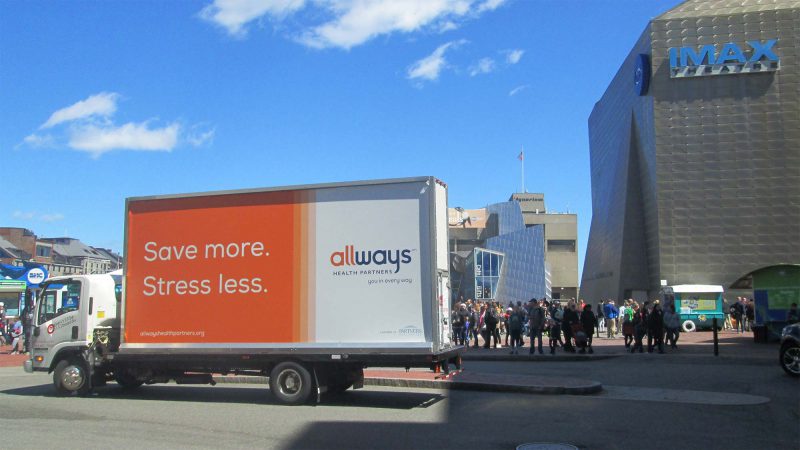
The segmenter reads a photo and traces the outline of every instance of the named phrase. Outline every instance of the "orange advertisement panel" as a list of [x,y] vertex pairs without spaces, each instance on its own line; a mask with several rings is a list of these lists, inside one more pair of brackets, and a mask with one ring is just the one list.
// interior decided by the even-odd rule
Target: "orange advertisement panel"
[[126,309],[124,313],[124,342],[130,344],[292,343],[306,342],[308,338],[307,298],[306,261],[309,226],[307,218],[309,192],[281,191],[180,198],[131,200],[128,204],[127,225]]

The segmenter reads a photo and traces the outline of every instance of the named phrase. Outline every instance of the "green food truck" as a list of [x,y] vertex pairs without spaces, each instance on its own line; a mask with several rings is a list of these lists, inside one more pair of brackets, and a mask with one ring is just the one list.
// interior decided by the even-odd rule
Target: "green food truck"
[[676,285],[674,286],[664,286],[661,291],[663,304],[667,305],[673,302],[676,311],[680,316],[683,332],[690,332],[702,329],[713,329],[713,319],[717,318],[717,330],[721,329],[724,322],[724,314],[723,287],[718,285]]

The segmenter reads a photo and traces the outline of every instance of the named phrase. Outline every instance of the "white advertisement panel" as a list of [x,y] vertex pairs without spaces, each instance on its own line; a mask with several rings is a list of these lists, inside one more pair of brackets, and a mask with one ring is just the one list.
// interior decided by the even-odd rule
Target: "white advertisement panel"
[[381,189],[369,188],[371,198],[362,196],[363,188],[324,190],[316,192],[315,213],[315,266],[314,335],[316,343],[425,343],[425,338],[421,294],[420,213],[420,198],[412,194],[412,198],[407,198],[414,187],[399,189],[405,194],[399,195],[397,185]]

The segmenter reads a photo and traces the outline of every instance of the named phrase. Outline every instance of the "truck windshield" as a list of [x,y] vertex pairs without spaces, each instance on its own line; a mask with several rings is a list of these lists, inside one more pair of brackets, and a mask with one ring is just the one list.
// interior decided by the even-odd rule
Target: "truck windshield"
[[80,298],[81,282],[74,280],[68,280],[57,283],[49,284],[41,292],[38,313],[38,324],[42,324],[59,316],[78,309],[80,305]]

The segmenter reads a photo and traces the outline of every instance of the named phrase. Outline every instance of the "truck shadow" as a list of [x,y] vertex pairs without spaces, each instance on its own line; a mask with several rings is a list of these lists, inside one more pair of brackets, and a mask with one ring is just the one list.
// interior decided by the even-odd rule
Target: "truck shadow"
[[[110,382],[107,386],[97,388],[84,398],[122,399],[146,401],[164,401],[210,403],[227,403],[281,405],[271,394],[267,387],[227,387],[223,388],[168,385],[143,386],[135,390],[128,390]],[[320,403],[310,403],[310,405],[321,407],[329,406],[355,408],[402,409],[427,408],[445,399],[445,396],[437,393],[427,393],[379,390],[357,390],[336,394],[323,394]],[[58,397],[51,383],[21,388],[0,390],[1,394],[35,397],[43,397],[54,398]]]

